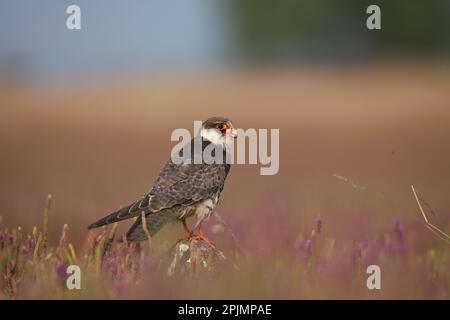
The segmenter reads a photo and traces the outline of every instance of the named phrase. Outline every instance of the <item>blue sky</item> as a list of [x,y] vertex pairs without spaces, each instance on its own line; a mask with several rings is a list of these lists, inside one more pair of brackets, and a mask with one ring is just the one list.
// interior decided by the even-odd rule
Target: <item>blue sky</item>
[[[74,70],[82,70],[125,68],[179,68],[202,64],[213,63],[221,60],[231,45],[223,24],[223,10],[217,1],[201,0],[75,0],[71,1],[55,0],[28,1],[24,0],[1,0],[0,5],[0,65],[17,64],[32,67],[34,71],[56,73]],[[80,5],[81,11],[82,29],[73,31],[66,29],[66,8],[72,4]]]

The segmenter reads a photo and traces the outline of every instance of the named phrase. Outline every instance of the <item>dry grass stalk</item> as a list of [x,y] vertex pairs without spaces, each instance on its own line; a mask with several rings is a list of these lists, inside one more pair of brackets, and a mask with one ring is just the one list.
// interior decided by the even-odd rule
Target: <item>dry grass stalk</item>
[[48,238],[48,228],[49,212],[51,204],[52,196],[51,194],[48,194],[46,201],[46,204],[44,212],[43,234],[43,244],[42,242],[44,254],[46,253]]
[[145,212],[142,212],[141,215],[143,229],[145,234],[147,238],[147,241],[149,245],[150,248],[151,246],[151,236],[148,230],[147,225],[146,217]]
[[425,212],[424,211],[416,191],[413,185],[411,185],[412,191],[414,195],[416,201],[418,205],[420,211],[427,227],[437,236],[441,239],[445,241],[450,244],[450,236],[430,222]]

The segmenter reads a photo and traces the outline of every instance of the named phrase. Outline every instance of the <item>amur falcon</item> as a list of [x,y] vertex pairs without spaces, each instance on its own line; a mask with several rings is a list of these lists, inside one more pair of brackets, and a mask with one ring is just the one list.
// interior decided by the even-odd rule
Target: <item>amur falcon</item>
[[[88,226],[88,230],[127,219],[137,217],[134,223],[126,234],[127,241],[142,241],[147,239],[147,234],[153,237],[166,223],[177,221],[182,222],[187,238],[195,237],[211,243],[204,235],[202,229],[202,222],[212,214],[224,187],[225,181],[230,169],[230,164],[225,160],[229,153],[228,149],[237,132],[230,120],[222,117],[212,117],[202,123],[200,133],[190,141],[191,147],[190,161],[179,163],[174,162],[171,157],[161,170],[152,187],[142,198],[123,208],[110,214],[94,223]],[[193,159],[198,156],[199,147],[193,146],[197,143],[201,146],[201,153],[210,145],[209,149],[214,149],[213,155],[218,150],[223,153],[223,161],[205,161],[202,157],[200,162]],[[197,222],[192,232],[187,225],[186,219],[195,215]],[[144,213],[147,227],[145,231],[142,222],[142,213]]]

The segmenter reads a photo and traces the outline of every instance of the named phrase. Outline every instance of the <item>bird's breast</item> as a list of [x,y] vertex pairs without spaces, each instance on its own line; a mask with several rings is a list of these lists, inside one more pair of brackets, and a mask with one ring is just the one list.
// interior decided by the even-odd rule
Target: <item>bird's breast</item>
[[212,213],[213,212],[218,201],[218,195],[215,195],[215,197],[204,200],[198,204],[195,211],[195,215],[197,219],[197,221],[201,221],[209,217]]

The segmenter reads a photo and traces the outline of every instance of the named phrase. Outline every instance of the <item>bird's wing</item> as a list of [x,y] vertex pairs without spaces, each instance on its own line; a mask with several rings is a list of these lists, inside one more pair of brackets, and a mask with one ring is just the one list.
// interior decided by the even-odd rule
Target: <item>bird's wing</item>
[[222,190],[228,171],[225,164],[174,164],[170,159],[162,169],[151,190],[140,199],[129,205],[99,220],[88,227],[90,229],[131,218],[139,215],[143,212],[147,214],[159,212],[164,209],[170,208],[176,205],[190,205],[202,200],[207,199],[212,197]]
[[154,212],[177,205],[190,205],[201,200],[207,199],[212,197],[222,190],[225,182],[226,177],[228,172],[225,164],[182,164],[184,165],[174,164],[170,159],[161,171],[153,187],[149,192],[149,208]]

